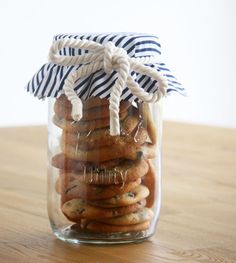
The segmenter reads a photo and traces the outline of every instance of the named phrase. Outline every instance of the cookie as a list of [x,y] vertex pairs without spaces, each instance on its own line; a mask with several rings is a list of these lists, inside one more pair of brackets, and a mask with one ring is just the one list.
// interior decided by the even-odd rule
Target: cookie
[[109,132],[109,128],[97,129],[87,134],[79,133],[73,133],[65,131],[63,132],[61,140],[62,144],[68,144],[73,146],[77,146],[80,149],[86,149],[88,150],[96,148],[100,148],[102,147],[116,145],[117,147],[121,146],[125,144],[130,144],[141,145],[147,140],[148,136],[147,131],[139,124],[141,124],[139,120],[136,116],[128,116],[122,123],[121,136],[111,136]]
[[107,199],[117,195],[121,195],[125,193],[130,191],[135,188],[141,183],[141,179],[140,178],[135,181],[130,182],[125,184],[121,184],[105,186],[95,185],[91,185],[83,183],[77,180],[70,182],[66,188],[67,189],[63,189],[62,195],[62,199],[66,201],[77,198],[79,198],[87,200],[92,200]]
[[60,177],[61,176],[59,176],[56,181],[55,186],[55,190],[57,194],[61,194],[62,193],[62,189],[64,188],[62,184],[63,184],[63,182]]
[[79,171],[83,171],[85,166],[92,167],[93,167],[91,162],[82,162],[76,161],[72,159],[68,158],[62,153],[61,153],[53,156],[51,160],[51,165],[59,169],[67,170],[71,170],[72,166],[74,170]]
[[147,187],[143,185],[140,185],[135,188],[121,195],[117,195],[111,198],[107,199],[98,200],[88,202],[92,205],[107,208],[115,207],[126,206],[136,203],[148,197],[149,193],[149,191]]
[[157,157],[157,146],[147,142],[148,143],[144,143],[139,149],[139,153],[140,152],[142,157],[146,159],[153,159]]
[[117,146],[115,145],[112,147],[105,147],[97,149],[85,150],[79,149],[76,147],[69,145],[65,145],[63,144],[61,145],[62,151],[66,156],[66,157],[80,161],[87,162],[97,162],[99,163],[108,161],[114,159],[118,159],[122,158],[130,160],[138,160],[142,158],[143,157],[143,153],[140,148],[135,145],[128,145],[125,143],[121,146],[121,145]]
[[[100,107],[105,105],[109,105],[109,100],[104,98],[105,99],[102,99],[98,97],[92,97],[85,101],[82,101],[84,110],[85,109],[89,109],[95,107]],[[67,108],[71,109],[72,107],[71,103],[67,98],[65,94],[63,94],[56,100],[55,104],[57,104],[61,107],[63,108]]]
[[133,204],[129,206],[112,208],[102,208],[90,205],[85,201],[81,199],[73,199],[63,204],[62,209],[62,211],[67,218],[71,221],[76,222],[80,219],[95,219],[106,218],[110,218],[127,214],[129,214],[136,211],[145,206],[145,200],[143,200],[137,203]]
[[[73,121],[64,119],[65,118],[60,118],[55,114],[53,117],[53,123],[60,128],[71,132],[88,132],[88,133],[96,129],[107,127],[109,127],[110,123],[110,118],[106,118],[91,120],[93,121],[82,121],[82,120],[78,122]],[[120,114],[120,120],[122,120],[127,117],[127,112],[124,112]]]
[[[94,221],[90,221],[84,226],[83,227],[85,230],[98,233],[113,233],[118,232],[122,233],[129,232],[143,231],[149,228],[150,224],[150,222],[148,221],[143,222],[139,224],[131,225],[112,225]],[[79,228],[80,229],[81,229],[80,225]],[[75,226],[74,229],[76,229]]]
[[128,144],[124,142],[120,142],[120,144],[114,144],[112,147],[108,146],[95,149],[86,150],[80,149],[78,147],[67,144],[61,144],[62,151],[66,157],[76,160],[86,162],[95,162],[99,163],[109,161],[115,159],[121,159],[121,158],[136,161],[142,159],[140,158],[151,159],[155,158],[157,154],[157,150],[156,146],[149,143],[146,143],[142,145],[132,144]]
[[90,109],[96,107],[100,107],[105,105],[109,105],[109,100],[105,98],[93,97],[89,98],[88,100],[84,101],[82,101],[84,109]]
[[148,137],[147,136],[147,132],[145,129],[141,127],[137,133],[135,135],[131,134],[124,136],[111,136],[109,133],[109,129],[98,129],[86,136],[80,135],[81,134],[63,132],[61,139],[61,145],[63,144],[67,144],[78,148],[79,149],[84,150],[88,150],[100,148],[108,146],[112,146],[114,145],[117,147],[121,147],[125,144],[130,144],[138,146],[140,146],[145,142]]
[[97,163],[88,162],[84,162],[68,158],[62,153],[54,155],[51,160],[51,165],[59,169],[63,170],[63,172],[71,171],[78,172],[83,172],[84,174],[85,167],[87,170],[94,169],[109,169],[113,167],[118,166],[124,160],[120,159],[116,159],[110,160],[106,162],[102,162],[98,165]]
[[120,216],[110,218],[102,219],[98,218],[96,221],[111,225],[132,225],[139,224],[146,221],[150,221],[153,217],[153,211],[149,208],[144,207],[134,212]]
[[142,118],[144,122],[144,126],[147,130],[149,137],[153,145],[156,145],[157,143],[157,131],[156,124],[155,124],[151,114],[150,107],[148,103],[143,102],[139,104],[139,110],[141,114]]
[[[84,167],[83,172],[68,172],[60,169],[60,173],[62,176],[66,176],[87,184],[105,185],[116,184],[122,184],[137,180],[137,179],[142,177],[146,174],[148,170],[148,166],[147,162],[143,159],[136,161],[132,162],[127,160],[122,162],[118,165],[111,168],[88,167]],[[114,162],[115,164],[115,159]]]
[[[107,118],[111,117],[110,116],[109,108],[109,104],[101,106],[91,108],[89,109],[85,109],[83,106],[83,116],[81,120],[82,121],[88,121],[96,119]],[[54,111],[59,118],[63,118],[69,120],[73,120],[73,119],[71,115],[71,111],[72,111],[71,107],[63,107],[63,103],[62,105],[56,101],[54,105]],[[124,101],[120,103],[119,114],[122,115],[122,113],[126,112],[131,105],[128,101]]]
[[151,160],[146,161],[148,162],[149,168],[147,173],[143,178],[142,180],[144,185],[149,189],[150,193],[146,200],[147,200],[147,204],[146,206],[150,208],[151,207],[154,205],[157,188],[156,190],[156,175],[155,168]]

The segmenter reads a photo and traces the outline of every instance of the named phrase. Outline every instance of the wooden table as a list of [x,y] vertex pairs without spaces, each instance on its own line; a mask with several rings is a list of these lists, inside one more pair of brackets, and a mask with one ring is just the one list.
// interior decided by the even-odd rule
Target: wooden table
[[83,245],[70,245],[56,239],[52,234],[47,217],[46,206],[46,140],[47,132],[45,127],[6,128],[0,130],[0,175],[1,179],[0,188],[0,263],[15,262],[19,263],[34,262],[80,262],[91,263],[166,262],[236,262],[236,130],[171,123],[164,123],[164,165],[163,188],[163,201],[161,217],[155,237],[148,241],[138,244],[107,246]]

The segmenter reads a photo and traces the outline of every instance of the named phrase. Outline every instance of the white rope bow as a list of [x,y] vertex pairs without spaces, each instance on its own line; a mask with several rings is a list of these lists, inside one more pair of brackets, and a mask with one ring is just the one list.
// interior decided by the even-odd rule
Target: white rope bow
[[[126,86],[130,89],[131,93],[144,102],[157,102],[162,96],[166,95],[167,81],[161,73],[152,68],[144,65],[149,64],[157,63],[157,58],[153,57],[146,57],[130,58],[124,49],[116,47],[111,41],[103,45],[93,41],[65,38],[54,42],[50,49],[49,56],[49,61],[61,65],[68,66],[84,64],[83,66],[69,74],[65,82],[63,87],[65,94],[72,104],[72,117],[75,121],[79,121],[82,117],[82,102],[74,90],[74,83],[79,78],[85,77],[99,70],[103,69],[107,74],[111,74],[114,69],[118,74],[117,80],[111,90],[109,103],[110,117],[110,135],[114,136],[120,134],[119,111],[120,98],[124,87]],[[159,87],[156,92],[151,94],[143,90],[134,80],[130,75],[130,71],[134,71],[141,74],[149,76],[154,80],[158,81]],[[66,47],[88,50],[90,52],[85,54],[76,56],[65,56],[59,55],[59,51]]]

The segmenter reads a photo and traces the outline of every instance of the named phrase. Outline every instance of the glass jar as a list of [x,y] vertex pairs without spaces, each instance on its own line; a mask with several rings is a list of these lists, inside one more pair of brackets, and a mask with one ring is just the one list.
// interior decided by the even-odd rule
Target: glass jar
[[59,239],[73,243],[92,243],[103,244],[126,243],[142,241],[154,235],[160,212],[161,198],[161,143],[162,125],[161,102],[150,104],[136,100],[132,102],[121,100],[119,113],[120,123],[120,136],[111,136],[109,132],[109,100],[93,97],[83,102],[83,119],[77,122],[73,121],[71,117],[71,103],[63,93],[58,99],[49,99],[48,140],[48,212],[52,229],[54,233]]
[[28,83],[25,89],[39,99],[49,98],[48,145],[48,212],[53,232],[59,239],[73,243],[101,243],[105,244],[137,242],[151,237],[155,232],[156,225],[159,218],[161,199],[161,142],[162,126],[161,101],[167,94],[176,93],[185,94],[185,90],[172,74],[168,67],[163,62],[161,56],[161,47],[158,37],[147,34],[123,33],[100,33],[60,34],[55,36],[49,52],[49,62],[44,64]]

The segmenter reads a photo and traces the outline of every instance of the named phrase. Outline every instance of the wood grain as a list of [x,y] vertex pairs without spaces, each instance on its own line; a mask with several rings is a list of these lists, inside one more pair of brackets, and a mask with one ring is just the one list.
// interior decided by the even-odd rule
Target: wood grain
[[163,162],[164,166],[163,187],[163,199],[161,215],[156,234],[151,240],[138,244],[107,246],[81,245],[70,245],[57,240],[51,232],[47,218],[46,205],[46,154],[47,134],[46,127],[0,128],[0,216],[0,263],[15,262],[19,263],[32,262],[59,263],[70,262],[118,263],[145,262],[200,262],[204,263],[219,262],[236,262],[236,130],[174,123],[165,123],[164,127]]

